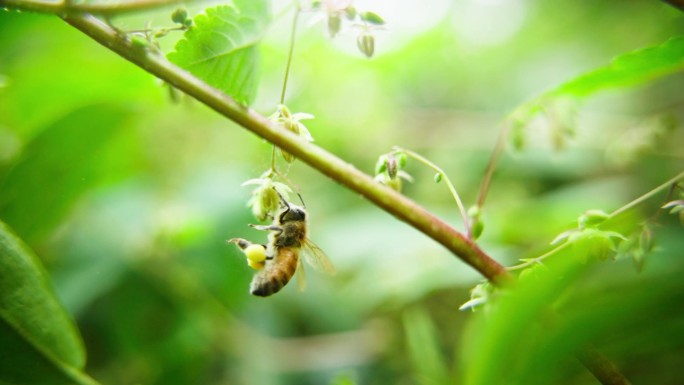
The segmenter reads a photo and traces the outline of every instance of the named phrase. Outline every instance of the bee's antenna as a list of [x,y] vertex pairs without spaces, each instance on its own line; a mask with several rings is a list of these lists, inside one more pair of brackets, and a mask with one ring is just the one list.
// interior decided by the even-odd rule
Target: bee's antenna
[[272,188],[275,190],[279,197],[281,201],[285,206],[288,210],[290,210],[290,206],[289,203],[275,187]]
[[306,208],[306,206],[300,193],[298,191],[297,194],[302,204],[302,207]]

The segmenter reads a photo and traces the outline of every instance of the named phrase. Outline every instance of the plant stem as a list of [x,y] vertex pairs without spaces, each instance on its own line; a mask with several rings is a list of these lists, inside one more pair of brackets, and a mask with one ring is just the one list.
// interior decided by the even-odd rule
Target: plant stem
[[611,361],[592,346],[586,346],[577,353],[577,357],[582,364],[603,384],[622,385],[630,385],[631,383],[620,373],[618,369]]
[[169,62],[162,56],[133,46],[130,41],[106,24],[91,15],[68,15],[63,18],[70,24],[112,51],[179,89],[231,120],[257,135],[283,149],[322,173],[363,196],[381,208],[425,234],[441,244],[489,280],[496,284],[503,284],[512,278],[503,266],[491,258],[471,240],[425,209],[406,197],[375,181],[368,175],[360,171],[353,166],[321,148],[276,124],[254,111],[239,104],[222,92],[210,86]]
[[401,152],[417,160],[431,168],[443,177],[458,207],[464,224],[466,236],[471,239],[471,231],[467,213],[458,193],[447,174],[438,166],[426,158],[415,152],[398,147],[394,147],[394,152]]
[[298,20],[301,10],[301,6],[297,3],[294,13],[291,30],[290,37],[288,55],[285,73],[283,83],[280,100],[280,104],[284,104],[286,92],[289,76],[293,55],[296,38],[296,31]]
[[165,28],[163,27],[155,29],[151,28],[138,29],[122,31],[124,33],[148,33],[155,32],[160,30],[173,31],[183,31],[187,30],[187,27],[181,26],[179,27],[171,27]]
[[116,2],[105,3],[87,2],[74,4],[69,1],[59,1],[59,2],[35,0],[0,0],[0,7],[6,7],[18,10],[57,14],[68,14],[87,13],[106,16],[135,12],[157,8],[165,7],[181,3],[188,4],[196,0],[128,0]]
[[681,173],[672,178],[648,192],[636,199],[623,206],[609,214],[607,220],[611,219],[620,214],[636,206],[646,200],[657,194],[661,191],[673,185],[684,178],[684,172]]
[[[684,179],[684,171],[674,177],[639,197],[619,208],[610,213],[604,222],[599,225],[599,227],[605,225],[608,221],[625,212],[657,194],[663,190],[675,185],[680,180]],[[510,271],[521,269],[540,262],[550,256],[562,250],[570,244],[567,241],[553,249],[538,257],[530,259],[520,264],[506,268]]]
[[[290,37],[288,54],[286,66],[280,99],[280,104],[284,105],[287,87],[294,51],[294,47],[296,39],[296,30],[299,16],[301,11],[301,7],[298,1],[296,1],[296,7],[294,13],[291,30]],[[271,160],[271,169],[275,171],[276,146],[274,142],[272,147]]]
[[521,269],[529,266],[535,264],[541,263],[541,261],[559,252],[565,248],[571,243],[565,242],[558,246],[538,257],[532,258],[520,264],[512,266],[507,268],[507,270],[512,271]]
[[510,124],[506,119],[503,127],[500,131],[496,143],[486,167],[485,173],[482,181],[477,200],[477,205],[479,208],[483,208],[487,195],[491,181],[494,172],[499,158],[505,148],[506,139],[508,135],[508,131],[510,130]]

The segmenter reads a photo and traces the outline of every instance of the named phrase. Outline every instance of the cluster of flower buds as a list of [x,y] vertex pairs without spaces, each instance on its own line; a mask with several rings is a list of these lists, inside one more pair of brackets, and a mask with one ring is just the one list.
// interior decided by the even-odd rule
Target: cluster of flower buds
[[292,191],[286,184],[279,182],[273,180],[274,174],[273,170],[268,170],[258,178],[248,180],[240,186],[256,185],[248,204],[257,220],[263,221],[269,218],[273,218],[275,213],[279,208],[280,199],[278,194],[287,197]]
[[[274,122],[281,125],[290,131],[298,135],[309,142],[313,142],[314,140],[310,132],[307,128],[300,120],[313,119],[313,115],[306,113],[291,113],[287,106],[280,104],[275,113],[270,116],[269,119]],[[296,158],[291,154],[281,149],[281,153],[285,161],[289,163],[293,162]]]
[[150,21],[147,22],[145,29],[132,32],[129,33],[129,37],[134,47],[145,49],[153,48],[158,50],[160,49],[160,45],[157,39],[165,36],[172,31],[184,31],[193,26],[193,19],[188,16],[188,11],[184,8],[176,8],[171,16],[171,20],[175,23],[180,25],[177,27],[152,27]]
[[382,28],[385,23],[384,19],[376,13],[370,11],[358,12],[353,5],[353,0],[319,0],[313,2],[313,7],[322,9],[325,15],[327,29],[330,36],[334,38],[340,32],[345,21],[360,30],[357,36],[357,47],[365,56],[369,58],[373,56],[375,49],[375,38],[374,31]]
[[192,18],[188,16],[188,11],[184,8],[178,8],[172,13],[171,18],[173,22],[187,28],[191,27],[193,24]]
[[615,259],[617,255],[617,249],[616,240],[621,241],[628,240],[622,234],[612,231],[601,230],[599,226],[609,219],[610,215],[600,210],[588,210],[578,218],[578,228],[561,233],[551,244],[555,245],[563,242],[567,242],[572,245],[574,253],[581,263],[585,263],[592,258],[601,261],[609,259]]
[[402,179],[412,182],[413,180],[411,175],[404,171],[407,161],[407,155],[401,152],[392,152],[380,156],[375,167],[375,180],[390,187],[396,191],[402,191]]

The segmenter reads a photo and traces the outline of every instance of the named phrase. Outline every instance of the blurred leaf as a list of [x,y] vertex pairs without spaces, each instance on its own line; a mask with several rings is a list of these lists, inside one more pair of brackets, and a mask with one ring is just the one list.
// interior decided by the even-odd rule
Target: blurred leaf
[[7,86],[0,89],[0,125],[24,141],[36,136],[40,130],[78,108],[100,103],[136,103],[137,107],[160,109],[166,102],[164,93],[156,84],[152,76],[104,49],[98,44],[59,19],[32,13],[14,14],[0,11],[0,40],[3,48],[0,53],[0,74],[6,76]]
[[442,353],[440,349],[438,332],[434,324],[424,310],[414,309],[406,312],[403,319],[404,323],[408,349],[415,374],[419,383],[425,385],[438,385],[451,383],[449,376],[449,372]]
[[[520,281],[518,285],[497,297],[497,301],[490,301],[490,311],[476,314],[464,334],[466,338],[463,348],[465,384],[533,384],[558,383],[566,376],[568,367],[577,366],[575,354],[593,341],[619,345],[628,340],[639,340],[650,334],[653,327],[665,321],[676,323],[681,330],[681,317],[672,307],[678,308],[682,300],[682,265],[678,261],[678,253],[674,250],[667,256],[661,255],[662,265],[649,276],[629,274],[630,264],[579,264],[568,248],[555,255],[547,262],[548,269],[539,270],[533,279]],[[632,347],[629,355],[639,362],[642,352]],[[661,335],[666,340],[671,340],[672,333]],[[682,346],[680,340],[671,342],[676,346]],[[655,354],[668,355],[667,350],[663,351]],[[662,358],[652,357],[655,362]]]
[[204,15],[199,15],[194,18],[195,26],[186,31],[183,39],[176,44],[175,51],[168,54],[168,59],[213,86],[225,92],[241,103],[248,105],[255,99],[257,84],[258,49],[256,45],[261,39],[269,20],[268,13],[269,9],[267,0],[235,0],[232,6],[223,5],[206,9]]
[[[468,337],[463,346],[465,385],[485,385],[518,383],[521,367],[532,364],[542,372],[544,368],[538,367],[528,360],[527,354],[535,347],[543,335],[541,323],[552,305],[559,297],[581,274],[587,265],[578,264],[567,252],[561,251],[553,259],[555,267],[537,278],[522,281],[514,288],[499,297],[499,301],[493,304],[488,312],[478,313],[471,321],[471,328],[464,334]],[[563,357],[569,352],[561,350],[553,352],[558,356]]]
[[[610,64],[579,76],[564,83],[523,104],[514,110],[511,116],[514,131],[513,135],[514,147],[521,148],[522,129],[540,112],[558,109],[559,105],[571,103],[572,98],[583,98],[600,91],[611,88],[629,86],[647,82],[676,72],[684,70],[684,37],[674,37],[659,45],[645,48],[623,54],[614,58]],[[553,133],[556,139],[563,139],[556,134],[566,132],[570,133],[574,132],[574,124],[563,117],[564,113],[554,113],[551,117]]]
[[17,163],[4,175],[0,177],[0,215],[30,242],[59,221],[81,194],[104,180],[118,176],[114,169],[135,158],[130,154],[126,157],[111,156],[106,150],[119,130],[123,129],[130,113],[121,108],[103,105],[86,107],[75,111],[48,127],[28,145]]
[[684,69],[684,37],[675,37],[659,45],[638,50],[618,56],[609,65],[590,72],[564,83],[546,94],[550,96],[567,96],[584,97],[607,88],[632,85],[652,80]]
[[2,346],[2,359],[0,359],[0,383],[21,384],[92,384],[96,383],[80,371],[85,365],[85,353],[82,340],[73,322],[57,300],[43,268],[36,257],[28,248],[10,229],[6,224],[0,222],[0,346]]

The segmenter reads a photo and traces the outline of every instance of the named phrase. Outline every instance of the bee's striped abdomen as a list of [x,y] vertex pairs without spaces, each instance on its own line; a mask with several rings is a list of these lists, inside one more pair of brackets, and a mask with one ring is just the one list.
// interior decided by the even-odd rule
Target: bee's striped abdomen
[[267,261],[264,269],[255,274],[250,287],[250,294],[263,297],[269,296],[281,290],[290,280],[295,273],[298,262],[299,249],[286,247],[281,247],[276,249],[273,260]]

